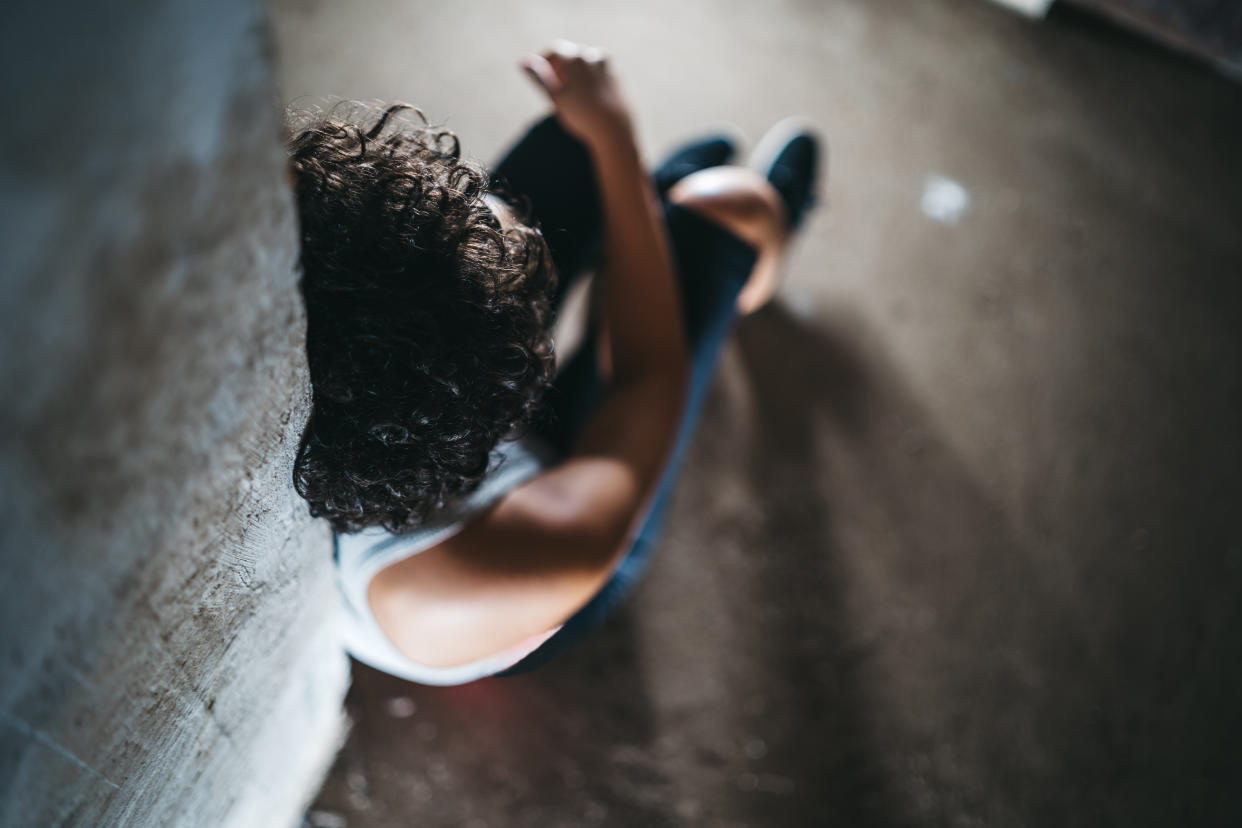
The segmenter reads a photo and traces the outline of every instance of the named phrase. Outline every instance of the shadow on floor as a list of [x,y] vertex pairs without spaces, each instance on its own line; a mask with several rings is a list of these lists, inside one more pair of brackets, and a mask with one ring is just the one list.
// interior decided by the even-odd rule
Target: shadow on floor
[[658,774],[631,758],[647,749],[654,739],[628,617],[624,609],[588,642],[535,674],[501,679],[488,679],[459,687],[441,688],[418,686],[354,663],[354,684],[346,703],[354,728],[311,812],[310,824],[365,826],[543,826],[597,824],[671,825],[650,790],[659,786]]
[[[1239,725],[1225,701],[1240,687],[1236,662],[1205,657],[1225,651],[1242,626],[1229,594],[1238,571],[1217,572],[1215,559],[1156,542],[1120,547],[1090,526],[1127,527],[1132,516],[1121,506],[1082,531],[1033,530],[960,458],[862,320],[809,321],[777,305],[740,322],[713,389],[672,510],[667,533],[645,583],[622,612],[577,648],[536,674],[445,689],[416,687],[359,666],[349,702],[355,728],[315,806],[313,824],[465,826],[652,825],[798,826],[1227,824],[1239,804],[1221,793],[1239,765],[1228,738]],[[1199,521],[1180,530],[1187,539],[1227,531],[1211,502]],[[1153,535],[1163,535],[1159,515],[1146,514]],[[1160,585],[1142,574],[1169,570]]]
[[[790,751],[792,776],[813,790],[796,809],[755,811],[753,824],[797,824],[796,813],[830,815],[845,824],[1146,825],[1229,825],[1242,811],[1227,781],[1242,770],[1231,736],[1242,730],[1242,718],[1226,699],[1242,690],[1238,661],[1216,658],[1242,636],[1242,614],[1236,605],[1241,555],[1229,553],[1232,523],[1213,483],[1237,491],[1207,457],[1234,450],[1236,438],[1189,436],[1238,407],[1238,395],[1225,388],[1186,399],[1185,440],[1167,452],[1156,444],[1129,446],[1123,458],[1103,444],[1091,460],[1113,469],[1132,456],[1150,454],[1137,481],[1062,479],[1096,519],[1030,524],[1046,504],[1038,490],[1024,503],[1003,503],[955,452],[862,322],[810,323],[777,306],[745,321],[738,337],[758,439],[747,462],[764,515],[751,546],[772,558],[757,577],[757,605],[782,608],[760,633],[751,663],[781,691],[785,741],[771,752]],[[1205,466],[1179,475],[1189,495],[1170,481],[1189,453],[1205,455]],[[1115,499],[1125,485],[1143,494],[1132,503]]]

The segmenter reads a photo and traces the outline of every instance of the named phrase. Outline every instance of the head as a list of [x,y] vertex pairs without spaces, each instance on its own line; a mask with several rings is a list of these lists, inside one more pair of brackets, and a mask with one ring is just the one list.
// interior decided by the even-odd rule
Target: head
[[301,286],[308,317],[307,347],[314,402],[294,467],[294,483],[315,516],[326,517],[339,532],[381,525],[396,533],[416,527],[473,490],[488,471],[490,452],[503,439],[518,436],[532,419],[552,371],[549,304],[556,277],[542,235],[490,205],[485,171],[461,159],[458,142],[451,133],[411,121],[417,110],[398,105],[359,116],[319,117],[297,128],[288,146],[301,227]]

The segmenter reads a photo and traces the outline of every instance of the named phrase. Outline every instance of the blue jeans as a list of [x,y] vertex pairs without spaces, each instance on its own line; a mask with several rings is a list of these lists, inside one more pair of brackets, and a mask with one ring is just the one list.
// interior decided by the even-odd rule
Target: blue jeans
[[[672,451],[649,510],[634,541],[612,576],[595,596],[542,645],[499,675],[517,675],[542,665],[600,624],[631,590],[645,568],[655,544],[720,351],[733,323],[735,301],[755,263],[756,251],[719,225],[666,200],[663,207],[675,260],[692,365],[687,402]],[[559,273],[558,304],[578,274],[595,264],[600,250],[601,210],[593,166],[585,147],[550,117],[535,124],[494,169],[493,188],[525,207],[543,231]],[[593,332],[589,330],[583,345],[558,375],[548,393],[549,423],[538,432],[563,454],[599,402],[603,383],[598,375]]]

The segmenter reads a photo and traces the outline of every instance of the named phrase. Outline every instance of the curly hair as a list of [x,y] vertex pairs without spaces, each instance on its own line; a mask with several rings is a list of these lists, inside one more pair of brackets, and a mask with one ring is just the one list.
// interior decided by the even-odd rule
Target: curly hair
[[294,484],[315,517],[326,517],[338,533],[379,525],[396,534],[416,528],[472,491],[487,474],[491,452],[501,440],[518,436],[530,423],[551,376],[550,303],[556,277],[543,236],[526,225],[504,231],[484,200],[489,180],[482,168],[463,160],[454,134],[399,115],[422,112],[402,104],[363,111],[372,121],[364,125],[358,116],[318,116],[294,132],[289,147],[301,232],[301,288],[308,316],[307,348],[314,402],[294,466]]

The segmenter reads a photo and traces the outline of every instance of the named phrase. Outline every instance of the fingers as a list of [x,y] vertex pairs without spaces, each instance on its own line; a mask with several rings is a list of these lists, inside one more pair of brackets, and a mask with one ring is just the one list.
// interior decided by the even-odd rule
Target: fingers
[[619,138],[632,142],[633,125],[628,106],[602,50],[565,40],[558,40],[539,54],[526,57],[519,63],[523,70],[549,97],[558,120],[568,132],[590,145],[613,146]]
[[602,68],[606,68],[606,57],[600,49],[583,45],[564,39],[559,39],[538,55],[530,55],[522,59],[519,65],[528,76],[551,98],[555,98],[571,77],[587,66]]
[[526,73],[550,98],[554,98],[563,86],[561,78],[551,62],[544,55],[529,55],[520,62],[520,66]]
[[542,52],[541,56],[559,71],[564,67],[574,66],[581,64],[602,64],[607,60],[602,49],[577,43],[563,39],[556,39],[551,46]]
[[554,40],[550,48],[546,50],[542,53],[544,57],[550,60],[554,58],[571,60],[580,56],[582,50],[582,46],[572,41],[557,38],[559,39]]

